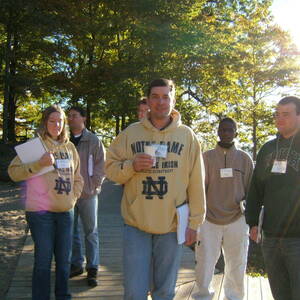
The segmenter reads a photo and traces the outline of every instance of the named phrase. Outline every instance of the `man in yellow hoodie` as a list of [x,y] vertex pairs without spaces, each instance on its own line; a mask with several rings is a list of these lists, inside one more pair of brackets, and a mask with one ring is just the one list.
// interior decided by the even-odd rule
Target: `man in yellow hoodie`
[[[132,124],[119,134],[109,148],[105,165],[107,178],[124,185],[124,189],[121,208],[124,221],[123,252],[125,300],[146,300],[149,289],[150,278],[153,277],[152,300],[171,300],[174,296],[174,291],[182,250],[182,244],[179,244],[176,233],[177,223],[176,211],[183,206],[189,208],[188,226],[185,231],[185,243],[189,245],[195,242],[197,227],[203,222],[205,214],[204,169],[200,143],[192,130],[181,123],[180,114],[174,109],[175,103],[175,88],[172,81],[165,79],[156,79],[150,83],[147,93],[147,103],[149,110],[147,117],[136,123]],[[153,275],[151,275],[151,263],[153,263]]]

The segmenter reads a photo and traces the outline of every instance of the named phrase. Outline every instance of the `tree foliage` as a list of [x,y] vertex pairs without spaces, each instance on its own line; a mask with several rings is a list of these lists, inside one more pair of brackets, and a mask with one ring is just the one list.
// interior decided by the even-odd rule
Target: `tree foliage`
[[41,110],[51,103],[57,102],[65,106],[77,104],[86,106],[88,114],[87,126],[103,136],[113,136],[136,119],[136,106],[140,97],[144,95],[145,85],[155,77],[172,78],[178,86],[177,107],[181,112],[184,122],[193,128],[203,140],[209,149],[215,141],[215,128],[219,119],[226,115],[234,117],[241,124],[240,140],[255,156],[258,148],[272,132],[271,105],[267,98],[280,86],[294,86],[298,85],[299,69],[297,52],[286,33],[273,24],[270,14],[271,0],[180,0],[176,1],[164,0],[87,0],[83,1],[67,0],[31,0],[2,0],[0,4],[0,59],[1,81],[0,102],[2,106],[3,138],[5,142],[14,141],[16,137],[29,135],[35,127]]

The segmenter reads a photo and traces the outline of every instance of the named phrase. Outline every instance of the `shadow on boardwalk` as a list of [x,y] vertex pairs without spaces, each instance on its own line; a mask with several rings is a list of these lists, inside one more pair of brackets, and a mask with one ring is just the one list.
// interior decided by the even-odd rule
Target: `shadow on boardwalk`
[[[99,210],[100,255],[99,284],[96,288],[91,288],[86,285],[86,274],[73,278],[70,282],[71,291],[74,299],[89,300],[121,300],[123,295],[122,278],[122,228],[123,224],[120,215],[120,205],[122,190],[122,186],[105,181],[100,195]],[[6,300],[16,300],[20,299],[27,300],[31,300],[31,278],[33,259],[33,244],[30,235],[27,238],[14,278],[6,298]],[[178,276],[175,300],[184,300],[193,299],[192,295],[196,289],[195,283],[194,264],[194,254],[190,249],[185,247],[181,267]],[[274,300],[270,295],[269,287],[266,279],[259,277],[255,278],[247,277],[247,294],[244,300]],[[216,291],[214,300],[223,298],[222,289],[223,277],[222,273],[214,276],[213,285]],[[52,291],[52,299],[54,299]]]

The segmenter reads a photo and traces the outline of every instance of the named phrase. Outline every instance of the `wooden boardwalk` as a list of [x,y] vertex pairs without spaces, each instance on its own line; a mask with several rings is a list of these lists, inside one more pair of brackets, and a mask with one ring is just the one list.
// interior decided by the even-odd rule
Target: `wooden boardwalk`
[[[112,184],[111,182],[106,181],[103,186],[103,190],[100,195],[99,214],[100,250],[99,286],[91,288],[86,285],[86,274],[74,278],[70,280],[70,287],[74,299],[83,300],[122,300],[123,293],[122,278],[122,221],[119,211],[120,206],[121,186]],[[9,290],[6,296],[6,300],[31,300],[31,277],[33,261],[33,243],[29,234],[20,257],[15,275],[13,279]],[[187,300],[196,299],[192,296],[197,290],[195,282],[194,265],[194,254],[190,249],[185,247],[183,257],[176,287],[176,295],[174,300]],[[260,277],[246,277],[246,295],[244,300],[273,300],[267,279]],[[213,285],[216,291],[213,300],[223,300],[223,274],[214,275]],[[52,291],[52,299],[54,299]]]

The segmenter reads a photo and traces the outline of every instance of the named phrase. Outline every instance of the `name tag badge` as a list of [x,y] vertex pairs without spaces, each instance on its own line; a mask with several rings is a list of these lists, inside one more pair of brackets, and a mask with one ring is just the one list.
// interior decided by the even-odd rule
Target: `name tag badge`
[[156,149],[155,150],[155,157],[157,157],[166,158],[167,156],[167,145],[155,144],[154,145]]
[[273,166],[271,170],[271,173],[276,173],[285,174],[286,172],[287,164],[287,160],[275,160],[273,164]]
[[63,169],[70,168],[70,160],[68,159],[57,159],[56,161],[56,165],[58,169]]
[[228,178],[233,177],[233,169],[231,168],[224,168],[220,169],[220,177],[223,178]]

